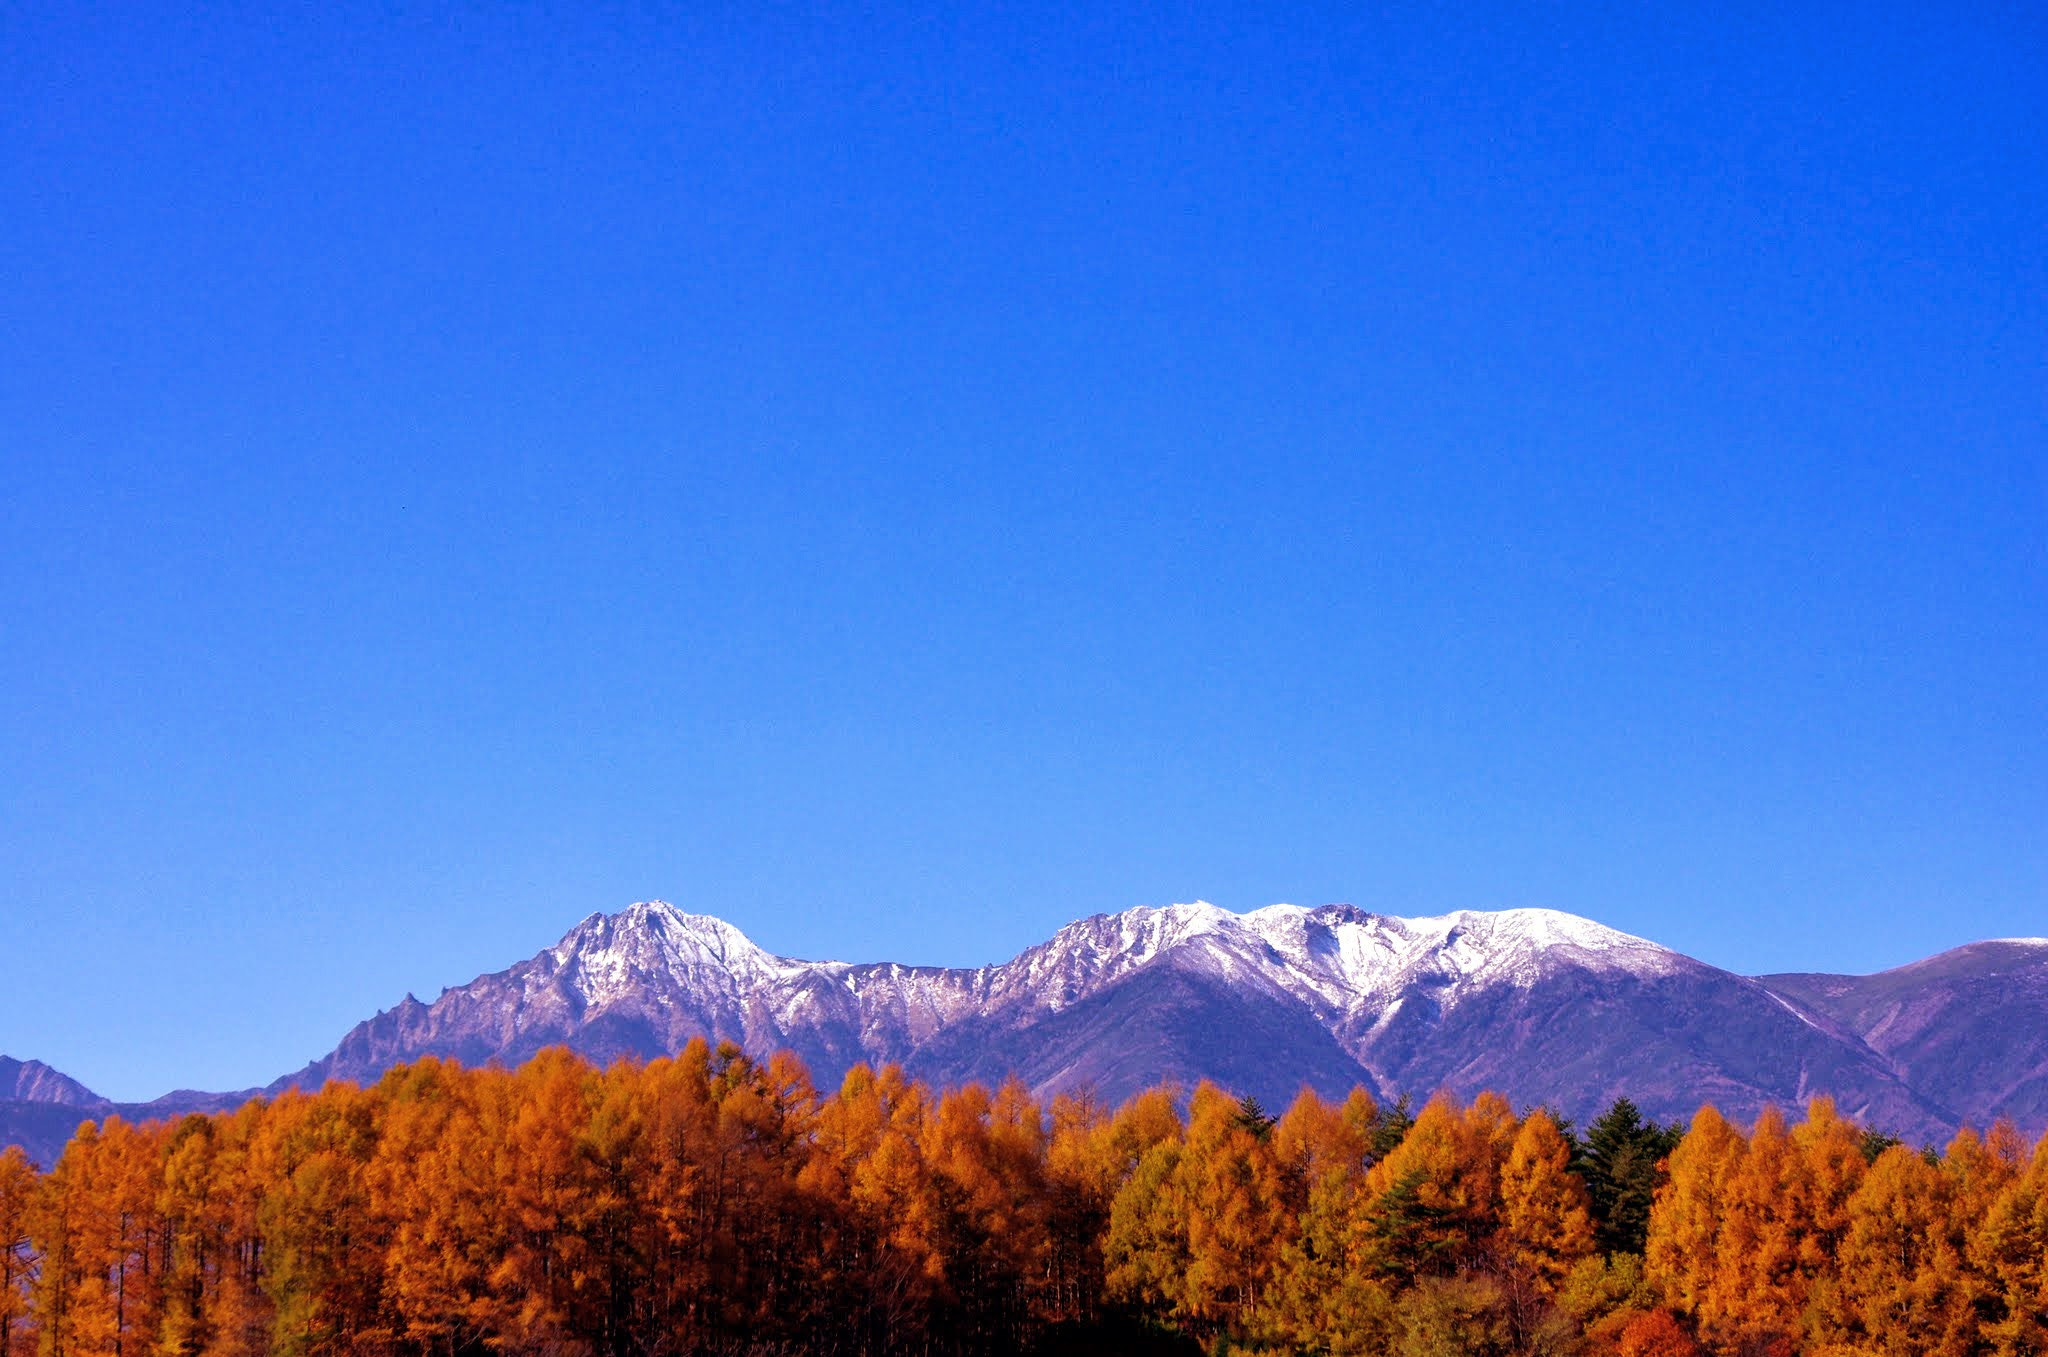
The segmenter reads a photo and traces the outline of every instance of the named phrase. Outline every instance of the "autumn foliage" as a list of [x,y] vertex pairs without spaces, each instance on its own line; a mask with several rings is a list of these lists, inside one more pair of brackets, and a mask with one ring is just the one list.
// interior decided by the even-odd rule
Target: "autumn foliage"
[[2030,1150],[2009,1125],[1960,1135],[1941,1155],[1886,1143],[1816,1101],[1796,1126],[1769,1112],[1746,1132],[1705,1108],[1680,1139],[1618,1105],[1583,1142],[1544,1110],[1517,1111],[1495,1096],[1382,1107],[1361,1091],[1335,1104],[1306,1091],[1278,1116],[1212,1086],[1148,1091],[1115,1110],[1070,1094],[1041,1105],[1017,1084],[935,1091],[892,1069],[857,1068],[827,1097],[788,1055],[761,1062],[698,1041],[676,1058],[598,1069],[558,1049],[509,1072],[425,1059],[364,1088],[344,1084],[169,1123],[84,1125],[47,1173],[13,1150],[0,1153],[0,1357],[313,1357],[317,1354],[824,1354],[1186,1351],[1342,1354],[1586,1354],[1599,1357],[2036,1353],[2048,1351],[2048,1149]]

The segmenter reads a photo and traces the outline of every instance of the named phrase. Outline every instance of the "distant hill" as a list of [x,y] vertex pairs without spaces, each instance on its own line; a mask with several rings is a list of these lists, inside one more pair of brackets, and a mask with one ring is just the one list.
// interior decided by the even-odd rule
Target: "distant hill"
[[83,1085],[40,1061],[33,1060],[23,1061],[0,1055],[0,1102],[15,1101],[69,1107],[94,1106],[104,1102]]
[[138,1121],[238,1106],[256,1092],[217,1094],[181,1090],[147,1103],[118,1103],[105,1099],[82,1084],[42,1062],[0,1055],[0,1146],[19,1145],[37,1162],[48,1167],[82,1122],[117,1115]]

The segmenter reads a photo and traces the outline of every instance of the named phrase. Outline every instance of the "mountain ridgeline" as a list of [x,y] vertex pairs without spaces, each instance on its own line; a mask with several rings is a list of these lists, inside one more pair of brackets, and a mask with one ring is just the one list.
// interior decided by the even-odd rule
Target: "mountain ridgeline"
[[1707,1102],[1739,1121],[1828,1093],[1848,1116],[1920,1142],[2008,1114],[2030,1127],[2048,1121],[2048,940],[1981,943],[1875,976],[1739,976],[1577,916],[1533,908],[1403,919],[1336,904],[1313,909],[1278,904],[1241,915],[1202,903],[1140,908],[1078,921],[1007,962],[970,969],[801,961],[770,954],[726,922],[652,901],[584,919],[551,949],[423,1003],[412,997],[352,1029],[332,1052],[261,1090],[212,1095],[181,1092],[141,1106],[115,1106],[44,1066],[0,1059],[0,1142],[19,1141],[47,1159],[81,1116],[180,1114],[337,1079],[365,1082],[422,1055],[514,1064],[553,1044],[601,1061],[673,1054],[695,1036],[732,1041],[755,1055],[790,1049],[829,1087],[857,1063],[894,1064],[941,1087],[1018,1076],[1038,1096],[1085,1088],[1112,1103],[1162,1080],[1207,1080],[1280,1107],[1304,1084],[1332,1097],[1361,1085],[1377,1096],[1496,1090],[1521,1105],[1547,1105],[1584,1124],[1622,1095],[1659,1120],[1682,1121]]

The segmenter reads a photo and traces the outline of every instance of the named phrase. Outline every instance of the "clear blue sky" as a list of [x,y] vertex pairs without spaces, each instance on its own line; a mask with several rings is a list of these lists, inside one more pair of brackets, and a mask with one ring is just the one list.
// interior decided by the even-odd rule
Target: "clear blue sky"
[[1543,904],[1587,914],[1735,969],[1877,969],[1979,936],[2048,933],[2048,27],[2025,5],[1293,8],[494,5],[153,6],[0,4],[0,1051],[45,1059],[117,1097],[262,1082],[324,1051],[359,1017],[537,952],[585,913],[655,896],[726,917],[788,954],[951,963],[997,960],[1085,913],[1203,896],[1231,907],[1344,900],[1395,913]]

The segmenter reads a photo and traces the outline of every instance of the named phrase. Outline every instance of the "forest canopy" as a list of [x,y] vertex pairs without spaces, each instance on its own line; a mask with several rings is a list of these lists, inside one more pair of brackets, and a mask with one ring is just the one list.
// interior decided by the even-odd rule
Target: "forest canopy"
[[512,1071],[423,1059],[364,1089],[347,1083],[166,1123],[86,1122],[47,1172],[13,1149],[0,1154],[0,1357],[554,1354],[1188,1352],[1356,1354],[2016,1354],[2048,1350],[2048,1145],[2030,1147],[2009,1123],[1919,1152],[1845,1120],[1822,1098],[1795,1124],[1768,1112],[1747,1132],[1705,1107],[1683,1131],[1648,1123],[1623,1099],[1580,1134],[1544,1109],[1514,1109],[1496,1095],[1381,1105],[1361,1090],[1336,1103],[1306,1091],[1278,1114],[1212,1085],[1153,1089],[1112,1110],[1082,1094],[1037,1101],[1020,1085],[933,1090],[890,1068],[857,1067],[827,1096],[788,1054],[762,1061],[699,1041],[674,1058],[600,1068],[555,1049]]

